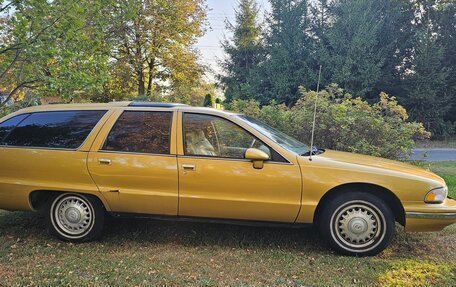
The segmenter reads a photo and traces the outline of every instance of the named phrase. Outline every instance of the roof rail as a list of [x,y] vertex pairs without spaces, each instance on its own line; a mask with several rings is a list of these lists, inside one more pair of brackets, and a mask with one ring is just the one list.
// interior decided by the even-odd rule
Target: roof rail
[[177,103],[173,103],[155,102],[132,102],[127,106],[134,107],[153,107],[170,108],[182,106],[186,106],[188,105]]

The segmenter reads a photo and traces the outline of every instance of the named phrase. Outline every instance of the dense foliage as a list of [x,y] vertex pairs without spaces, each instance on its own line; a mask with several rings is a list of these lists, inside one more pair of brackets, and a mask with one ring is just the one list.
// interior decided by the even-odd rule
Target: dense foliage
[[228,73],[227,75],[220,75],[220,82],[225,85],[225,98],[229,101],[236,99],[246,99],[252,97],[248,88],[250,83],[245,82],[249,79],[251,70],[257,66],[261,57],[261,48],[259,40],[261,29],[257,22],[258,12],[258,8],[255,0],[241,0],[239,4],[239,10],[236,14],[236,21],[234,25],[228,23],[228,28],[233,34],[233,38],[231,42],[226,40],[222,44],[229,60],[221,62],[222,66]]
[[274,100],[291,108],[300,98],[299,86],[303,85],[312,89],[316,88],[319,66],[323,67],[322,86],[336,83],[352,94],[372,103],[382,91],[396,97],[399,103],[408,110],[412,120],[418,121],[438,136],[455,134],[456,106],[456,2],[452,0],[320,0],[316,1],[302,0],[270,0],[272,9],[267,15],[260,35],[257,31],[256,21],[238,21],[255,9],[255,1],[241,1],[241,8],[238,12],[234,29],[242,29],[246,35],[257,35],[248,42],[255,44],[256,65],[246,67],[236,64],[244,52],[235,33],[230,45],[225,45],[228,56],[224,63],[225,73],[222,83],[228,92],[241,85],[243,93],[229,94],[228,102],[237,99],[253,99],[264,105]]
[[[407,121],[408,116],[404,108],[398,104],[395,98],[383,93],[379,95],[377,102],[370,104],[358,97],[354,97],[335,85],[329,85],[327,89],[320,92],[317,98],[318,108],[316,122],[315,144],[319,147],[354,152],[395,159],[407,157],[410,149],[414,148],[414,140],[427,138],[431,135],[426,132],[422,124]],[[259,103],[253,100],[233,100],[229,107],[233,111],[245,113],[259,118],[280,130],[295,137],[305,143],[310,143],[312,121],[316,92],[300,88],[300,97],[294,106],[290,108],[283,104],[272,103],[261,107]]]
[[[78,1],[68,0],[45,1],[37,0],[0,0],[0,97],[0,107],[9,103],[11,99],[20,100],[26,95],[58,97],[67,102],[74,100],[102,101],[121,100],[134,96],[146,97],[158,100],[165,95],[186,103],[202,102],[206,88],[201,79],[204,69],[197,61],[198,53],[192,46],[203,33],[205,25],[205,9],[204,0],[82,0]],[[202,100],[194,100],[196,95]]]
[[[318,69],[322,66],[322,87],[335,83],[354,96],[373,104],[382,92],[396,97],[398,102],[407,109],[411,120],[420,122],[436,136],[456,135],[456,1],[449,0],[269,0],[271,9],[261,23],[257,0],[240,0],[234,23],[227,23],[233,37],[222,43],[227,57],[220,63],[225,72],[218,77],[228,103],[238,100],[255,100],[261,105],[268,105],[272,101],[292,109],[302,97],[298,86],[316,89]],[[205,30],[206,9],[205,0],[82,0],[78,1],[64,0],[47,1],[35,0],[0,0],[0,107],[22,100],[20,105],[38,101],[41,96],[58,96],[63,102],[80,101],[105,102],[115,100],[134,99],[181,102],[194,105],[203,105],[205,94],[217,95],[215,85],[206,83],[201,79],[205,69],[198,61],[198,52],[193,45]]]
[[93,94],[102,92],[102,85],[107,79],[107,64],[109,45],[104,41],[103,36],[107,29],[108,22],[105,17],[106,7],[109,1],[101,0],[96,3],[90,0],[72,1],[65,0],[55,1],[23,0],[25,1],[0,1],[0,7],[2,14],[0,29],[0,92],[7,96],[0,104],[1,107],[12,97],[23,97],[27,90],[33,90],[36,95],[55,95],[67,100],[82,94]]

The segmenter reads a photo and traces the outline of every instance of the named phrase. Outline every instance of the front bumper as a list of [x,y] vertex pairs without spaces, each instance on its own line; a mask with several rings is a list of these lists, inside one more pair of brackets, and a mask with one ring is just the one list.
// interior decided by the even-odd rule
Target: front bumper
[[408,206],[406,208],[406,225],[405,227],[406,231],[414,232],[431,231],[439,231],[450,225],[456,223],[456,200],[450,199],[452,198],[447,198],[444,203],[437,205],[427,204],[423,204]]

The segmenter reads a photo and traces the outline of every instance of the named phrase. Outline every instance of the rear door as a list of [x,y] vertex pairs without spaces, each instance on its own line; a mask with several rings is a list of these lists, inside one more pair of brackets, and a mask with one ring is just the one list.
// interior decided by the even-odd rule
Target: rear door
[[107,122],[94,143],[88,157],[88,168],[99,189],[105,197],[113,212],[152,214],[177,215],[178,203],[178,184],[177,161],[175,147],[175,113],[167,109],[148,109],[140,110],[132,108],[123,109],[119,108]]

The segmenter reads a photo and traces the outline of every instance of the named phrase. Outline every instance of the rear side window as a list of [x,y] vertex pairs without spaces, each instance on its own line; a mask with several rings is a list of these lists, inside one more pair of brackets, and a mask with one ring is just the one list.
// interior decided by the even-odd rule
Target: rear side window
[[55,111],[51,112],[40,112],[31,114],[11,131],[4,140],[4,144],[12,146],[27,147],[50,148],[75,149],[81,145],[106,111]]
[[102,150],[113,151],[158,154],[170,154],[170,135],[172,119],[172,112],[138,111],[125,111],[119,118],[109,134]]
[[30,115],[28,114],[22,114],[9,119],[5,121],[0,124],[0,144],[2,144],[6,136],[23,120],[28,116]]

